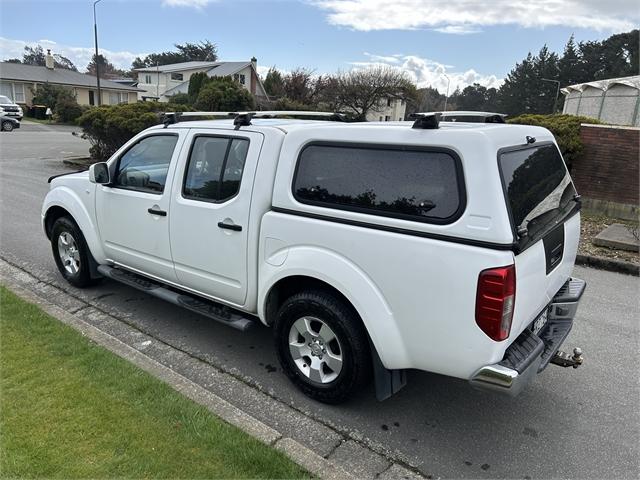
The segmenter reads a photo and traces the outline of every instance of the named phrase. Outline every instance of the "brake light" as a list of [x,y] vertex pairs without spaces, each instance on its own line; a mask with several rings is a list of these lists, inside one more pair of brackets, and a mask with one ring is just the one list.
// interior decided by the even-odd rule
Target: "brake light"
[[480,272],[478,280],[475,317],[476,322],[483,332],[496,341],[501,341],[507,339],[509,335],[514,312],[516,280],[515,275],[515,265],[489,269]]

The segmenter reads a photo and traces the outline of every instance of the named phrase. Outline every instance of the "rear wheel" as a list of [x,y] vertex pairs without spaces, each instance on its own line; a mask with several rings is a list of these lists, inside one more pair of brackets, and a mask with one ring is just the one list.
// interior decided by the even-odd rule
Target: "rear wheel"
[[7,121],[3,122],[2,123],[2,130],[4,131],[11,132],[14,128],[12,123]]
[[90,272],[90,262],[93,261],[85,240],[78,226],[70,217],[65,216],[57,219],[52,226],[51,240],[52,252],[57,266],[60,272],[68,282],[77,287],[82,288],[97,283],[97,279],[92,279]]
[[364,328],[356,312],[338,296],[322,291],[305,291],[297,294],[286,300],[279,310],[274,327],[275,342],[279,360],[284,371],[297,387],[310,397],[325,403],[341,403],[363,388],[371,377],[371,360],[367,336]]

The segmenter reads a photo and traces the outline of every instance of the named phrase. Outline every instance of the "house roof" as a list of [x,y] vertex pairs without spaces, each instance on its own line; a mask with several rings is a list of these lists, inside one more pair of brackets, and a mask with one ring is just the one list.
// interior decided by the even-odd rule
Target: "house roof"
[[[24,81],[28,82],[57,84],[78,87],[96,87],[96,77],[66,69],[49,69],[44,66],[37,66],[4,62],[0,62],[0,79],[5,80]],[[101,88],[105,89],[138,92],[142,90],[135,87],[114,82],[105,79],[101,79]]]
[[[253,64],[250,60],[244,62],[215,62],[213,66],[206,72],[209,77],[223,77],[232,75]],[[189,80],[182,83],[168,90],[163,93],[164,96],[171,96],[180,93],[188,93]],[[263,91],[265,91],[260,78],[256,73],[256,77]]]
[[601,80],[568,86],[562,89],[562,93],[566,95],[574,91],[582,92],[586,88],[596,88],[605,91],[616,85],[622,85],[634,88],[640,90],[640,75],[625,77]]
[[134,69],[134,71],[141,72],[166,72],[181,71],[197,69],[209,67],[219,64],[224,62],[198,61],[191,61],[185,62],[157,66],[153,66]]

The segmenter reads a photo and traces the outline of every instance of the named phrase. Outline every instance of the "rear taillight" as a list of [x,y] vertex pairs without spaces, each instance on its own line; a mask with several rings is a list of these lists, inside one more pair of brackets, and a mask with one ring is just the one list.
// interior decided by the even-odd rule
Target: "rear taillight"
[[480,272],[478,280],[475,318],[478,325],[482,330],[486,334],[493,340],[500,341],[507,339],[509,335],[514,311],[516,282],[514,265],[489,269]]

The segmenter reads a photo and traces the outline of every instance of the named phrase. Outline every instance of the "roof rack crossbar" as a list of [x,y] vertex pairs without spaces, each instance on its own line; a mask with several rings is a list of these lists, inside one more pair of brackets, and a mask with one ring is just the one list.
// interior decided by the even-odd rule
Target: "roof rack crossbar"
[[251,125],[252,118],[261,118],[265,119],[269,118],[286,117],[322,117],[329,120],[340,121],[346,121],[346,117],[344,113],[338,112],[298,111],[239,111],[237,112],[201,111],[195,112],[165,112],[162,116],[162,122],[166,126],[180,122],[183,118],[192,117],[221,117],[228,118],[233,117],[236,128],[243,126]]

